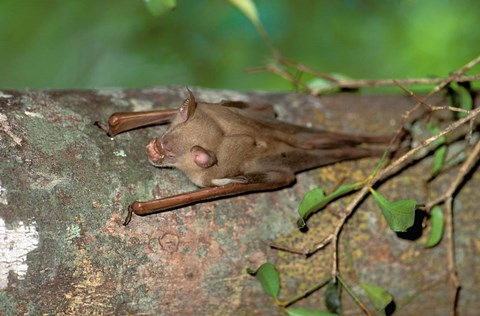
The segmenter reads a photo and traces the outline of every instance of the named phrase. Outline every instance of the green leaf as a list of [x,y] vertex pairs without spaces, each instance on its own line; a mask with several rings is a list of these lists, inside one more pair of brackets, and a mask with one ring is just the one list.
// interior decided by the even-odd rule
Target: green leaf
[[307,83],[307,86],[311,89],[320,89],[322,90],[332,86],[335,83],[331,81],[323,78],[315,78],[313,79]]
[[329,311],[338,314],[340,314],[341,308],[341,300],[340,302],[341,288],[339,284],[340,283],[336,283],[331,280],[330,280],[327,287],[325,295],[325,303]]
[[339,314],[332,313],[323,311],[315,310],[311,310],[303,308],[289,308],[285,310],[289,316],[335,316]]
[[247,271],[248,273],[255,276],[256,278],[261,284],[265,293],[273,298],[277,299],[280,291],[280,280],[278,272],[273,264],[267,262],[267,263],[262,264],[258,270],[254,272],[248,268]]
[[438,174],[443,167],[445,163],[446,154],[447,152],[447,147],[446,145],[442,145],[435,150],[434,155],[434,161],[432,167],[432,175],[434,175]]
[[372,195],[380,208],[391,229],[396,232],[404,232],[410,227],[414,224],[415,217],[415,213],[417,202],[412,199],[407,199],[394,201],[390,201],[386,199],[378,192],[371,188]]
[[370,300],[378,311],[382,311],[392,302],[393,298],[385,289],[379,286],[369,284],[361,283],[360,286],[364,289],[368,296]]
[[147,8],[151,14],[155,16],[159,16],[175,8],[176,6],[176,0],[144,0]]
[[310,191],[306,193],[301,202],[298,209],[298,213],[301,218],[297,222],[297,227],[302,228],[305,224],[305,219],[315,212],[324,207],[333,200],[349,193],[353,191],[357,190],[361,187],[362,183],[356,183],[348,185],[343,185],[339,187],[332,193],[326,196],[321,188],[317,188]]
[[[323,78],[317,78],[319,77],[315,78],[314,78],[307,83],[307,85],[310,89],[315,90],[327,90],[331,87],[335,87],[336,83],[336,81]],[[339,81],[349,81],[353,80],[352,78],[340,73],[330,73],[329,75],[334,79],[335,79]]]
[[[443,167],[445,163],[445,161],[447,150],[447,146],[443,145],[446,141],[446,137],[445,135],[440,137],[432,144],[435,146],[440,146],[438,147],[437,147],[434,153],[434,161],[432,167],[432,175],[436,175]],[[427,126],[431,134],[435,135],[439,133],[440,133],[440,128],[430,123]]]
[[431,228],[429,236],[425,244],[425,248],[430,248],[436,246],[441,240],[443,235],[444,227],[444,216],[441,208],[437,205],[431,209],[430,215],[431,217],[430,221],[431,223]]
[[240,10],[250,21],[257,29],[263,29],[262,25],[260,21],[257,9],[255,3],[251,0],[229,0],[229,2]]
[[[450,86],[453,91],[456,94],[452,96],[452,100],[453,106],[460,108],[464,110],[472,110],[473,106],[473,103],[472,96],[469,90],[465,87],[456,83],[451,83]],[[466,116],[468,114],[466,113],[461,112],[457,113],[457,118],[462,118]]]
[[300,204],[298,209],[298,213],[301,218],[305,218],[309,216],[313,212],[325,206],[328,202],[325,195],[323,190],[320,188],[316,188],[311,190],[305,194]]

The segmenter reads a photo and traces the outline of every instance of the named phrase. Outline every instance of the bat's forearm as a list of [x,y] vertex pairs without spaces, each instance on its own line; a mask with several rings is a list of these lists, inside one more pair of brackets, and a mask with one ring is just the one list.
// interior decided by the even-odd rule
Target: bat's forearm
[[287,186],[293,182],[295,178],[293,174],[281,172],[272,172],[264,174],[253,174],[246,177],[253,182],[247,183],[233,183],[221,186],[198,189],[198,190],[173,196],[145,202],[135,201],[129,206],[128,214],[123,225],[128,225],[134,212],[137,215],[145,215],[172,210],[192,204],[221,197],[226,197],[248,192],[263,191],[275,189]]
[[115,113],[111,115],[108,121],[108,128],[102,124],[97,122],[96,124],[106,131],[109,136],[114,136],[120,133],[141,127],[152,125],[168,123],[172,121],[178,110],[160,110],[158,111],[134,112],[121,112]]

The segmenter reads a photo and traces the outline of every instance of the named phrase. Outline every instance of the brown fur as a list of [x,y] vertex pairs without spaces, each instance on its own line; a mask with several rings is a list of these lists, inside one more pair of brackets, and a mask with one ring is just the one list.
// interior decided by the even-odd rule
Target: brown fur
[[257,105],[234,101],[225,101],[215,104],[198,102],[189,90],[189,96],[178,111],[154,111],[140,113],[116,113],[111,116],[108,128],[104,127],[111,136],[141,126],[170,122],[170,127],[162,137],[151,140],[147,147],[147,153],[151,162],[156,166],[174,166],[184,172],[194,184],[205,189],[147,202],[134,202],[130,207],[130,212],[125,224],[130,220],[131,212],[141,215],[167,210],[213,198],[254,191],[269,190],[289,185],[295,181],[295,173],[344,160],[353,159],[382,154],[378,149],[358,146],[363,143],[386,143],[387,138],[332,133],[290,124],[276,120],[273,109],[270,105]]

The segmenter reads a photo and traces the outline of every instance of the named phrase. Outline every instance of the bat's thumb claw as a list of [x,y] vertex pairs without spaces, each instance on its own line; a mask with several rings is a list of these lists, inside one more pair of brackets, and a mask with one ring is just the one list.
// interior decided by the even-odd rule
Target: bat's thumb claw
[[127,226],[130,222],[132,217],[133,211],[131,206],[129,206],[128,211],[128,213],[123,224],[123,226]]
[[94,124],[94,125],[98,127],[107,133],[108,136],[112,137],[109,127],[106,126],[106,125],[99,121],[95,121]]

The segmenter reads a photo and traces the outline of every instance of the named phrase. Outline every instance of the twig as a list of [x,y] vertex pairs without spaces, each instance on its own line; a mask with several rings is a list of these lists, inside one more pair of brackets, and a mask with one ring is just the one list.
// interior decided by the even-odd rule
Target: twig
[[318,95],[325,92],[339,89],[369,87],[393,86],[398,84],[405,85],[438,84],[427,98],[441,90],[452,81],[459,82],[467,82],[480,80],[480,74],[465,76],[463,74],[480,62],[480,55],[446,78],[418,78],[396,79],[364,80],[350,80],[340,79],[330,74],[321,72],[305,65],[291,60],[283,56],[275,47],[272,51],[273,57],[276,62],[287,67],[291,67],[301,72],[307,73],[319,78],[322,78],[331,82],[331,85],[322,88],[312,89],[302,82],[290,75],[284,76],[289,73],[286,70],[278,71],[279,67],[270,65],[263,67],[248,68],[247,72],[269,71],[291,82],[297,87],[301,87],[313,95]]
[[463,109],[459,108],[450,106],[435,106],[429,103],[424,99],[418,96],[408,89],[400,82],[395,80],[395,83],[410,96],[417,100],[419,103],[428,107],[430,111],[448,110],[454,112],[458,112],[467,113],[470,111]]
[[465,176],[470,170],[478,159],[480,150],[480,141],[478,141],[472,151],[462,165],[459,170],[455,178],[447,189],[444,194],[434,200],[427,203],[426,208],[428,210],[434,206],[446,202],[448,198],[452,197],[459,186],[463,180]]
[[[373,186],[377,182],[397,171],[412,157],[420,150],[428,146],[436,140],[446,134],[456,129],[467,122],[473,121],[480,113],[480,108],[473,110],[464,118],[458,120],[450,125],[439,133],[425,140],[418,146],[412,149],[384,169],[380,171],[373,178],[369,184],[361,189],[347,207],[344,215],[335,229],[333,241],[333,254],[332,277],[335,281],[338,275],[338,237],[346,221],[356,208],[359,203],[369,193],[369,186]],[[451,287],[452,312],[455,316],[456,308],[456,304],[458,296],[458,280],[455,267],[455,263],[453,237],[453,225],[450,230],[449,255],[449,264]],[[480,149],[480,141],[470,155],[471,160],[478,156]],[[470,169],[472,162],[468,163],[469,159],[461,166]],[[437,87],[427,96],[427,98],[435,94],[435,91],[440,91]],[[457,184],[451,191],[450,199],[458,186]],[[474,64],[471,62],[461,69],[470,69],[467,67]],[[458,180],[454,181],[451,186],[456,182],[460,183],[463,178],[463,176]],[[450,219],[451,221],[453,213],[450,206]],[[444,82],[439,85],[445,87],[448,83]],[[475,59],[476,63],[480,62],[480,57]],[[455,78],[451,76],[447,80],[451,81]],[[457,75],[462,74],[457,71]],[[453,201],[449,200],[450,204]],[[419,102],[416,107],[420,104]]]
[[448,269],[450,284],[450,299],[451,307],[449,315],[453,316],[457,315],[457,304],[459,291],[460,287],[459,283],[458,278],[455,260],[455,250],[453,234],[454,233],[453,222],[453,197],[450,196],[446,201],[446,212],[445,217],[446,235],[447,243]]
[[446,236],[448,247],[448,265],[450,285],[450,294],[451,306],[450,315],[455,316],[459,292],[461,287],[459,283],[455,260],[455,245],[453,236],[454,232],[453,217],[453,197],[465,177],[478,160],[480,152],[480,141],[478,141],[469,155],[467,159],[460,168],[455,178],[443,195],[427,204],[427,210],[431,209],[432,207],[441,203],[444,203],[446,208],[445,220],[446,230]]
[[433,143],[436,140],[446,134],[458,128],[465,123],[475,118],[480,115],[480,108],[470,111],[470,114],[464,118],[458,120],[447,127],[439,133],[425,140],[419,145],[408,152],[393,162],[383,170],[379,171],[377,175],[372,178],[369,185],[364,186],[355,196],[353,200],[347,205],[346,210],[335,230],[332,242],[334,246],[333,264],[332,275],[335,278],[338,272],[337,267],[337,249],[338,237],[345,222],[357,206],[369,192],[369,186],[373,186],[373,185],[397,171],[405,165],[408,160],[414,156],[417,152]]
[[380,180],[399,170],[400,168],[404,166],[405,162],[417,153],[417,152],[431,144],[439,138],[455,130],[464,124],[474,119],[480,115],[480,107],[469,112],[467,116],[456,121],[448,126],[439,133],[421,142],[421,144],[411,150],[399,158],[383,170],[378,173],[371,181],[370,184],[373,185]]
[[269,64],[269,65],[261,67],[257,67],[248,69],[247,72],[251,73],[252,72],[264,71],[268,71],[277,75],[282,78],[286,79],[286,80],[291,82],[294,86],[298,88],[299,87],[306,91],[310,90],[308,86],[287,71],[275,64]]
[[301,63],[296,62],[289,59],[281,55],[274,56],[277,61],[287,66],[292,67],[298,70],[303,72],[308,73],[317,77],[325,79],[329,81],[338,83],[340,80],[331,75],[327,73],[320,72],[316,70]]
[[[381,87],[399,85],[423,85],[443,83],[444,81],[449,79],[449,77],[435,78],[418,78],[396,79],[363,80],[340,80],[326,73],[319,72],[303,64],[288,60],[289,61],[282,64],[290,66],[298,70],[332,82],[332,84],[323,88],[312,89],[302,82],[301,86],[312,95],[319,95],[323,93],[338,89],[370,87]],[[282,73],[278,72],[279,67],[274,67],[271,65],[268,66],[254,67],[247,69],[247,73],[264,72],[270,72],[281,77],[297,86],[298,86],[299,81],[292,76],[286,76]],[[480,80],[480,74],[454,77],[456,78],[447,82],[467,82]],[[285,61],[284,57],[280,60]],[[283,70],[284,73],[287,72]]]
[[[310,250],[304,251],[294,248],[272,245],[275,248],[307,256],[324,247],[330,242],[333,244],[332,254],[333,254],[331,277],[335,283],[339,275],[338,270],[338,243],[340,234],[347,220],[352,214],[360,203],[369,193],[369,189],[378,182],[386,178],[404,167],[412,157],[441,137],[455,130],[464,124],[468,122],[473,126],[473,122],[480,114],[480,107],[470,111],[466,111],[467,115],[463,118],[459,119],[448,126],[439,133],[423,141],[417,146],[409,151],[375,174],[366,185],[359,190],[347,206],[341,218],[335,228],[334,233],[315,246]],[[461,182],[472,166],[480,151],[480,142],[478,142],[469,157],[462,166],[459,174],[447,192],[448,196],[443,201],[448,204],[447,217],[446,221],[448,226],[447,237],[449,245],[449,257],[448,261],[451,287],[451,293],[452,307],[451,314],[455,316],[459,290],[459,285],[456,271],[453,238],[453,218],[452,205],[453,195]],[[480,56],[479,56],[446,78],[436,81],[439,84],[424,98],[419,98],[403,86],[406,82],[399,80],[392,80],[392,84],[395,84],[399,86],[418,101],[412,108],[404,113],[402,122],[399,127],[389,146],[393,146],[395,139],[399,136],[402,129],[409,116],[421,106],[426,104],[431,110],[446,109],[452,110],[450,107],[434,107],[427,102],[427,99],[436,94],[453,81],[461,82],[463,74],[480,62]],[[479,80],[480,76],[473,76]],[[472,81],[471,77],[468,81]]]
[[[472,68],[480,62],[480,56],[478,56],[472,60],[446,78],[413,79],[397,80],[390,79],[384,80],[361,80],[356,82],[362,84],[357,86],[344,86],[351,88],[365,86],[378,86],[397,85],[398,82],[404,85],[415,84],[437,84],[437,86],[427,95],[426,99],[437,93],[447,86],[447,85],[453,81],[460,82],[475,81],[480,79],[480,75],[468,76],[463,76],[463,74]],[[337,84],[354,83],[356,81],[338,81]],[[317,94],[321,93],[320,88],[317,92]],[[331,89],[331,86],[324,89]],[[339,86],[340,88],[343,86]]]
[[[334,232],[307,252],[293,248],[271,244],[271,248],[302,254],[306,256],[324,247],[329,243],[333,241],[333,256],[332,277],[334,282],[338,279],[348,291],[349,290],[338,273],[338,241],[341,231],[347,220],[370,190],[373,185],[405,166],[407,161],[419,151],[429,145],[442,136],[456,129],[468,121],[473,129],[474,120],[480,113],[480,108],[470,111],[448,106],[434,106],[425,101],[440,91],[453,81],[458,82],[476,81],[480,79],[480,75],[466,76],[462,75],[480,62],[480,55],[446,78],[434,78],[370,80],[340,80],[328,74],[319,72],[302,64],[291,61],[283,57],[279,51],[274,47],[267,33],[261,24],[256,24],[257,30],[270,47],[275,59],[280,63],[288,67],[292,67],[301,72],[305,72],[332,82],[330,86],[313,90],[289,72],[276,65],[269,65],[265,67],[255,69],[254,71],[268,70],[290,81],[297,87],[301,87],[315,95],[338,88],[356,88],[368,86],[373,87],[397,85],[419,102],[404,114],[402,123],[397,132],[390,143],[389,148],[393,146],[395,140],[399,135],[408,117],[422,105],[428,106],[431,111],[444,110],[467,113],[466,117],[458,120],[450,125],[439,133],[425,140],[418,146],[414,148],[377,173],[356,195],[348,205]],[[451,289],[450,293],[451,299],[451,306],[450,315],[456,316],[457,304],[460,287],[455,263],[453,215],[453,197],[460,185],[479,157],[480,151],[480,140],[475,146],[444,195],[431,202],[427,206],[427,210],[437,204],[444,203],[447,209],[445,219],[447,229],[446,236],[448,243],[448,266]],[[423,99],[417,96],[404,86],[413,84],[437,84],[433,90]],[[322,282],[284,304],[284,308],[289,305],[325,285],[327,282]],[[369,311],[361,303],[360,307],[370,316]]]
[[[336,280],[338,273],[338,239],[341,231],[346,221],[369,192],[369,187],[373,186],[379,181],[387,177],[405,166],[407,161],[422,149],[428,146],[436,140],[446,134],[456,129],[465,123],[475,119],[480,113],[480,108],[472,110],[465,118],[462,118],[451,124],[439,133],[425,140],[419,145],[402,156],[389,165],[384,169],[379,171],[371,180],[368,185],[366,185],[357,193],[353,199],[347,206],[343,216],[336,227],[335,230],[332,242],[333,246],[333,253],[332,276],[333,280]],[[425,98],[425,100],[437,93],[455,79],[473,67],[480,62],[480,55],[463,66],[460,70],[456,71],[443,81],[436,86]],[[418,102],[413,109],[418,108],[422,103]],[[404,115],[404,121],[408,117]],[[408,115],[414,111],[412,109]],[[394,136],[397,137],[398,133]]]
[[[330,235],[312,247],[307,249],[302,249],[273,243],[269,246],[275,249],[301,255],[308,256],[323,248],[330,243],[333,243],[334,247],[334,265],[332,271],[332,276],[337,276],[337,255],[336,251],[339,234],[344,224],[348,218],[353,212],[357,206],[369,192],[369,187],[386,178],[400,169],[416,154],[422,149],[427,147],[441,137],[457,129],[465,123],[474,119],[478,116],[480,116],[480,108],[478,108],[469,112],[469,115],[464,118],[460,119],[448,126],[439,133],[425,140],[420,144],[393,162],[384,169],[380,171],[370,180],[369,184],[360,189],[356,194],[351,202],[347,205],[346,210],[336,227],[334,233]],[[441,201],[434,204],[439,204]]]
[[326,285],[327,285],[330,279],[326,277],[326,279],[320,282],[309,288],[305,291],[299,294],[287,301],[280,304],[284,309],[301,299],[307,296],[321,288]]
[[428,98],[433,95],[437,93],[444,88],[451,82],[458,79],[459,78],[466,72],[475,66],[479,63],[480,63],[480,55],[479,55],[461,68],[453,73],[443,82],[442,82],[438,85],[431,91],[427,97]]
[[333,239],[333,235],[329,235],[324,239],[320,242],[316,244],[312,247],[307,249],[304,249],[293,247],[272,243],[270,245],[271,248],[291,253],[296,254],[303,255],[307,257],[312,254],[328,245],[332,240]]
[[[318,95],[332,90],[350,88],[372,87],[393,86],[399,83],[403,85],[419,85],[436,84],[441,83],[447,78],[409,78],[405,79],[391,79],[369,80],[338,80],[333,83],[329,86],[316,89],[312,89],[312,95]],[[475,81],[480,80],[480,74],[475,75],[467,76],[462,76],[458,77],[453,81],[457,82],[462,82]]]

